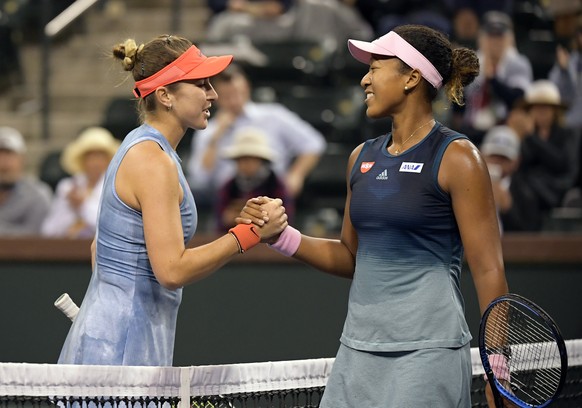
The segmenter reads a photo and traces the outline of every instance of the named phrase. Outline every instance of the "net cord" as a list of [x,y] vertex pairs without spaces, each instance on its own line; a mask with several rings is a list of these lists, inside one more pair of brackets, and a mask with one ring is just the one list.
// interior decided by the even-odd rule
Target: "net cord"
[[[111,396],[139,396],[177,398],[188,401],[190,397],[212,395],[221,395],[241,393],[313,388],[325,386],[333,364],[334,358],[219,365],[176,367],[93,366],[45,364],[23,363],[0,363],[0,396],[79,396],[90,397]],[[565,340],[570,366],[582,365],[582,340]],[[473,375],[483,375],[484,371],[477,347],[471,350],[472,367]]]

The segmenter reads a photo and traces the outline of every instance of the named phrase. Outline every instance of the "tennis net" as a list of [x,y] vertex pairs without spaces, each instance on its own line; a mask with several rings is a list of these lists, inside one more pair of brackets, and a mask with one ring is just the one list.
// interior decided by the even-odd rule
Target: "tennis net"
[[[0,363],[0,408],[84,407],[91,408],[213,408],[273,407],[304,408],[318,407],[333,363],[333,358],[207,366],[171,367],[72,366],[68,365],[17,363]],[[569,360],[567,383],[554,407],[582,407],[582,339],[566,341]],[[473,348],[471,352],[473,370],[472,407],[487,407],[484,392],[483,370],[477,349]]]

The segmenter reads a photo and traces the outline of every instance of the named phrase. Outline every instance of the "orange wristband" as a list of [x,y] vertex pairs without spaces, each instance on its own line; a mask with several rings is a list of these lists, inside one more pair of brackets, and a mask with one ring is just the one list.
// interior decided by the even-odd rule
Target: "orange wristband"
[[239,224],[228,231],[236,238],[239,245],[239,252],[243,253],[256,245],[260,243],[261,239],[255,228],[255,226],[251,224]]

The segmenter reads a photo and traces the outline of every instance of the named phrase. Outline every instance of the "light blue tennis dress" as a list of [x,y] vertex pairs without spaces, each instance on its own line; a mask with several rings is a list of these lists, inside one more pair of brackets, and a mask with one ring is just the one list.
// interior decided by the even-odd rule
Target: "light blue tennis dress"
[[321,405],[322,408],[374,407],[417,408],[430,407],[465,408],[470,406],[471,365],[469,344],[471,337],[464,315],[464,304],[460,288],[463,248],[449,195],[440,188],[437,178],[443,154],[452,141],[465,137],[437,123],[430,132],[419,144],[395,157],[387,151],[390,134],[366,142],[352,170],[350,182],[352,190],[350,216],[358,237],[355,274],[350,290],[347,315],[338,352]]
[[180,209],[184,240],[186,244],[193,236],[197,223],[197,213],[194,200],[181,168],[180,159],[167,140],[155,129],[147,125],[142,125],[127,135],[110,164],[105,177],[97,229],[96,261],[90,282],[79,312],[70,329],[58,361],[64,364],[172,366],[172,362],[178,309],[181,301],[182,289],[170,290],[162,287],[155,277],[146,250],[142,214],[123,203],[115,191],[115,179],[119,165],[130,148],[138,143],[148,140],[155,141],[175,162],[184,196]]

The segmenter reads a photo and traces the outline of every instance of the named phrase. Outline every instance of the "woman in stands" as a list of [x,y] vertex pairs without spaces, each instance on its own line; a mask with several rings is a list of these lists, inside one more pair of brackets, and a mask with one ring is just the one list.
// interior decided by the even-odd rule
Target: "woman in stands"
[[[349,50],[356,59],[369,65],[369,71],[360,82],[366,93],[367,115],[374,119],[392,117],[393,124],[391,132],[361,144],[351,153],[347,173],[347,197],[340,239],[321,239],[306,236],[288,226],[272,247],[327,273],[353,279],[340,347],[320,406],[324,408],[371,407],[470,407],[471,366],[470,347],[471,336],[465,318],[460,282],[464,254],[471,270],[482,312],[494,298],[507,292],[496,212],[487,167],[478,150],[465,136],[447,128],[433,118],[432,103],[442,86],[452,102],[461,103],[463,89],[480,73],[476,53],[466,48],[453,49],[445,36],[425,26],[399,26],[373,43],[349,40]],[[268,203],[267,199],[248,201],[242,215],[247,218],[260,215],[258,203]]]
[[174,36],[160,36],[139,47],[133,39],[113,47],[113,54],[132,75],[135,81],[134,94],[138,97],[144,120],[143,124],[128,134],[110,163],[105,177],[93,253],[93,274],[80,310],[72,325],[58,362],[68,364],[115,365],[145,365],[168,366],[172,364],[177,312],[181,299],[183,286],[206,277],[234,257],[267,238],[279,233],[288,224],[280,199],[265,207],[269,222],[264,228],[248,225],[238,225],[217,240],[196,248],[185,248],[196,228],[197,218],[195,203],[182,171],[180,160],[175,149],[188,128],[201,129],[206,127],[212,103],[218,97],[208,79],[228,67],[233,56],[206,57],[187,39]]

